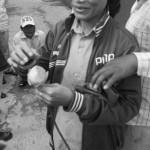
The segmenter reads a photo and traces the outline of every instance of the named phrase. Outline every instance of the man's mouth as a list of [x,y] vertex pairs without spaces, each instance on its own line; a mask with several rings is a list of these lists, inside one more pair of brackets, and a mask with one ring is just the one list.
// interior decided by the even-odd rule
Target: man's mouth
[[29,32],[26,34],[31,35],[33,34],[33,32]]
[[75,11],[78,13],[84,13],[88,11],[88,8],[82,7],[74,7]]

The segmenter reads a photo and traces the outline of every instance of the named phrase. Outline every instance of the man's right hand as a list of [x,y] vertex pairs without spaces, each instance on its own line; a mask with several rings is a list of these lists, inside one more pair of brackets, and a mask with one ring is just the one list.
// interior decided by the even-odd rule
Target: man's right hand
[[10,58],[7,59],[9,60],[7,60],[10,66],[15,67],[15,68],[19,66],[17,65],[23,65],[27,63],[30,59],[35,57],[39,57],[39,53],[38,55],[37,50],[34,49],[29,47],[28,46],[25,42],[21,42],[11,54]]
[[130,55],[123,56],[119,58],[117,58],[109,62],[102,67],[104,68],[102,68],[96,72],[95,73],[92,78],[90,83],[89,86],[91,89],[95,89],[96,90],[101,84],[105,90],[109,88],[117,81],[126,77],[128,77],[136,73],[138,64],[136,56],[134,54],[130,54]]

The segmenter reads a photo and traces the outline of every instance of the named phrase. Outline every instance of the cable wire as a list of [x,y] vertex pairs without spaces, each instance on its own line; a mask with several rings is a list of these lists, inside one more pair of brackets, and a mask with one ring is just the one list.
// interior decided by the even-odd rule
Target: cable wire
[[[68,149],[69,150],[71,150],[69,146],[61,132],[56,122],[52,112],[50,108],[50,110],[51,116],[57,131],[58,131],[59,134],[65,144]],[[54,147],[54,149],[55,149],[55,148]]]

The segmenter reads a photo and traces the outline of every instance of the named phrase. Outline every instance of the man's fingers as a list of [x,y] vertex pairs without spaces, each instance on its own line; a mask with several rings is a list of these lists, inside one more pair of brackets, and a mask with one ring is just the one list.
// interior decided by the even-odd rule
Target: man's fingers
[[106,70],[109,70],[107,68],[103,68],[99,70],[93,75],[89,85],[90,88],[95,88],[95,89],[102,84],[103,81],[107,79],[108,76],[106,74]]
[[97,80],[97,79],[102,72],[102,68],[101,70],[96,71],[92,77],[90,82],[90,86],[93,86]]
[[7,58],[9,59],[7,61],[9,65],[15,68],[19,67],[18,66],[18,64],[14,62],[13,62],[11,58]]
[[11,55],[10,59],[9,57],[7,61],[11,66],[16,67],[18,66],[19,63],[19,65],[24,63],[22,61],[20,58],[16,53],[14,50],[11,54]]
[[16,46],[14,51],[11,53],[11,57],[8,59],[8,63],[12,66],[14,67],[18,67],[18,65],[24,65],[33,57],[39,57],[39,53],[38,55],[37,50],[33,49],[26,44],[25,42],[21,42],[18,46]]
[[[100,85],[104,86],[105,85],[105,81],[107,84],[107,81],[110,77],[111,79],[112,73],[111,75],[111,70],[107,69],[109,70],[104,71],[101,75],[100,73],[99,76],[96,81],[94,86],[93,87],[94,89],[99,87]],[[104,85],[103,84],[104,82]]]
[[43,101],[47,104],[50,104],[50,96],[47,94],[42,92],[37,89],[36,88],[35,92],[41,99]]
[[104,89],[108,89],[109,88],[116,82],[119,77],[117,76],[115,68],[112,66],[112,67],[109,65],[105,66],[103,66],[105,67],[101,69],[94,74],[91,80],[90,87],[91,88],[97,89],[100,85],[102,85]]
[[104,89],[106,90],[110,88],[117,80],[118,79],[117,76],[114,75],[112,76],[104,83],[103,88]]
[[34,57],[39,57],[40,56],[37,51],[37,50],[30,47],[24,42],[21,43],[19,48],[22,49],[23,52],[30,58],[36,56]]
[[37,91],[42,93],[49,94],[50,94],[52,90],[48,90],[50,89],[50,85],[48,84],[44,84],[39,86],[36,88]]
[[40,56],[37,51],[37,50],[34,49],[29,47],[28,46],[26,43],[22,42],[17,48],[16,46],[15,52],[16,54],[20,59],[21,64],[23,65],[28,62],[30,58],[36,57],[40,57]]
[[15,51],[15,55],[12,57],[14,58],[16,54],[16,56],[21,60],[19,61],[21,65],[23,65],[28,62],[29,59],[26,53],[23,52],[25,51],[23,51],[19,49]]
[[16,48],[16,52],[18,47],[19,51],[21,48],[21,52],[22,51],[29,57],[33,57],[34,54],[33,53],[31,49],[32,48],[28,46],[25,42],[21,42],[20,45]]
[[38,57],[39,59],[40,55],[37,51],[36,49],[31,48],[31,50],[33,54],[37,59]]

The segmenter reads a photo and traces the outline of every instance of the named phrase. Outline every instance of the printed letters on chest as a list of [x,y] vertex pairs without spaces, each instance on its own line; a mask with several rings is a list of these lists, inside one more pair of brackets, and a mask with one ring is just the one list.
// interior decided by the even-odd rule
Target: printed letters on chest
[[59,51],[61,48],[62,47],[60,43],[57,47],[57,48],[58,49],[53,51],[53,56],[56,56],[54,55],[58,56],[59,55]]
[[104,56],[103,57],[99,57],[95,58],[96,63],[97,67],[99,64],[104,64],[114,59],[114,54],[104,54]]

